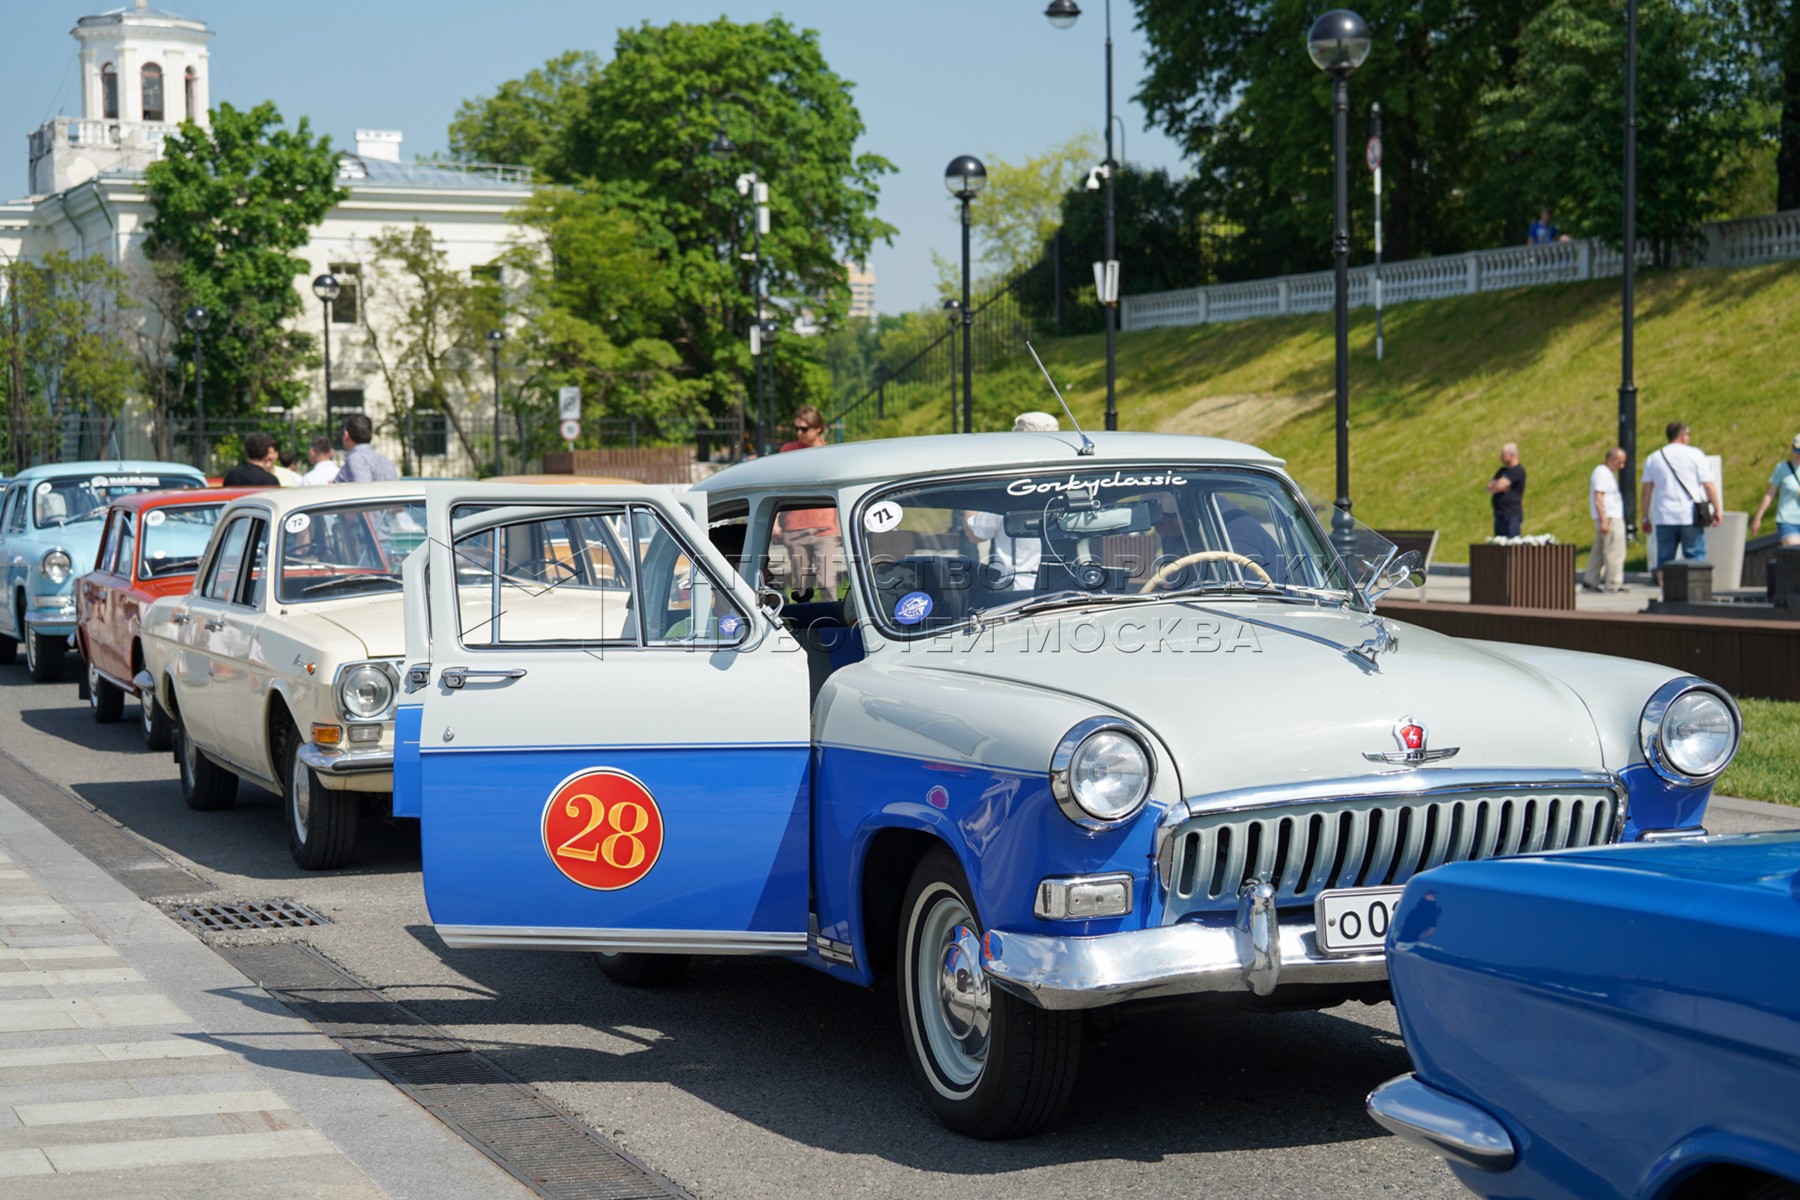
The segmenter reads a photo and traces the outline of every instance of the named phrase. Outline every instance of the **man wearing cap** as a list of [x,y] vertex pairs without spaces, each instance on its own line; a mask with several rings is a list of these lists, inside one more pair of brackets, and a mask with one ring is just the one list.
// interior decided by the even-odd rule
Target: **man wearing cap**
[[1765,494],[1754,515],[1751,526],[1751,536],[1758,536],[1763,518],[1772,502],[1777,503],[1776,513],[1777,529],[1782,546],[1800,546],[1800,434],[1793,438],[1790,455],[1774,466]]
[[[1013,538],[1004,531],[1004,514],[976,511],[965,514],[964,521],[965,534],[975,543],[987,542],[989,546],[983,581],[993,590],[1034,591],[1042,553],[1042,540],[1036,537]],[[1053,415],[1039,411],[1029,411],[1016,416],[1013,432],[1039,433],[1059,432],[1059,424]]]
[[1582,586],[1586,591],[1624,592],[1623,575],[1625,544],[1622,496],[1617,477],[1626,460],[1623,448],[1615,447],[1607,452],[1602,464],[1596,466],[1591,473],[1589,486],[1590,512],[1595,524],[1595,537]]

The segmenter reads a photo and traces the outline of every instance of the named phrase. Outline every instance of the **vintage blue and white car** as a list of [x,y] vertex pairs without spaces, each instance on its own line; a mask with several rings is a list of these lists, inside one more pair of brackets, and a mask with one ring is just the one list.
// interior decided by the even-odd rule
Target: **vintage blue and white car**
[[[1315,509],[1270,454],[1232,441],[1161,435],[1008,433],[874,442],[787,453],[727,469],[679,497],[658,489],[438,484],[427,490],[428,552],[407,559],[407,667],[396,717],[395,813],[423,817],[424,890],[446,945],[598,951],[607,974],[630,984],[670,980],[688,954],[783,954],[855,985],[896,980],[911,1062],[924,1095],[945,1123],[978,1137],[1018,1136],[1049,1124],[1070,1097],[1086,1009],[1144,998],[1225,993],[1270,1006],[1385,998],[1387,915],[1408,878],[1436,864],[1693,829],[1740,733],[1736,706],[1716,687],[1643,662],[1451,639],[1381,617],[1373,601],[1416,569],[1368,530],[1340,557]],[[1728,743],[1716,760],[1696,765],[1668,742],[1667,723],[1704,723]]]
[[[1395,915],[1389,967],[1401,1024],[1416,1069],[1371,1093],[1369,1112],[1388,1129],[1448,1159],[1456,1176],[1478,1195],[1563,1200],[1796,1200],[1800,1186],[1800,832],[1703,839],[1664,846],[1618,846],[1442,867],[1413,879]],[[1709,734],[1697,734],[1698,754],[1723,750]]]
[[0,503],[0,563],[4,563],[5,605],[0,607],[0,662],[15,661],[19,643],[25,644],[28,667],[36,681],[60,680],[76,619],[72,579],[93,569],[108,506],[113,498],[142,491],[207,486],[200,471],[176,463],[110,460],[51,464],[28,468],[7,482]]

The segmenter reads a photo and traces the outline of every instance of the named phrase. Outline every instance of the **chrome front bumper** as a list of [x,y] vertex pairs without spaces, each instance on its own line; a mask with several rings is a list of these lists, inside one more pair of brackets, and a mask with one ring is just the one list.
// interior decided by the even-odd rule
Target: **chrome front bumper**
[[1319,950],[1310,914],[1282,925],[1275,908],[1275,891],[1269,884],[1255,884],[1241,893],[1236,920],[1231,926],[1205,925],[1190,921],[1151,929],[1090,937],[1062,937],[991,930],[984,936],[984,966],[990,983],[1041,1007],[1056,1010],[1095,1008],[1137,999],[1214,992],[1244,992],[1265,996],[1282,984],[1340,984],[1384,981],[1387,977],[1385,953],[1327,956]]
[[1488,1171],[1506,1171],[1515,1163],[1518,1151],[1507,1128],[1488,1111],[1428,1085],[1410,1073],[1394,1078],[1371,1092],[1365,1102],[1368,1113],[1378,1123],[1401,1138],[1429,1152]]
[[52,611],[36,610],[27,611],[24,618],[25,626],[30,630],[41,635],[73,637],[76,626],[76,613],[72,609]]
[[391,748],[376,747],[367,749],[344,748],[340,749],[327,748],[308,742],[297,751],[298,759],[317,774],[329,776],[360,775],[381,772],[393,772],[394,754]]

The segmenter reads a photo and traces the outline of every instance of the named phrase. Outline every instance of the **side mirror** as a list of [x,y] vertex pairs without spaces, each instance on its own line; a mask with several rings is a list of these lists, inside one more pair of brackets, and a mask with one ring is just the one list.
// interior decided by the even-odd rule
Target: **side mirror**
[[778,620],[781,612],[785,605],[785,599],[779,589],[768,583],[760,570],[755,575],[754,587],[759,609],[772,620]]
[[1424,585],[1425,577],[1422,554],[1415,549],[1398,555],[1385,565],[1372,581],[1366,591],[1367,598],[1372,602],[1388,592],[1399,587],[1415,588]]

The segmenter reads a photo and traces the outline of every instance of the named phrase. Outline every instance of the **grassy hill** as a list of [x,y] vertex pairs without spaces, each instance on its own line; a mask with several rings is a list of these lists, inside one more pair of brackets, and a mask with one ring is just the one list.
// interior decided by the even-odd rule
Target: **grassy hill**
[[[1615,439],[1619,372],[1619,284],[1603,280],[1409,304],[1390,310],[1385,319],[1386,361],[1375,362],[1372,311],[1351,313],[1351,493],[1357,518],[1376,527],[1439,527],[1441,561],[1466,561],[1466,546],[1492,531],[1485,487],[1503,441],[1517,441],[1530,478],[1525,500],[1525,533],[1549,532],[1585,548],[1592,536],[1585,495],[1588,473]],[[1678,418],[1693,426],[1695,445],[1723,456],[1726,508],[1755,510],[1771,469],[1800,429],[1800,263],[1758,268],[1646,272],[1639,281],[1636,351],[1640,457],[1663,445],[1663,425]],[[1286,459],[1294,475],[1322,496],[1333,492],[1332,320],[1329,314],[1127,334],[1119,337],[1117,394],[1122,428],[1221,435],[1255,443]],[[1037,347],[1085,427],[1101,428],[1104,403],[1104,339],[1048,339]],[[1057,407],[1022,346],[1016,360],[975,376],[977,429],[1008,429],[1016,411]],[[881,437],[949,430],[948,395],[943,404],[891,416],[878,430]]]

